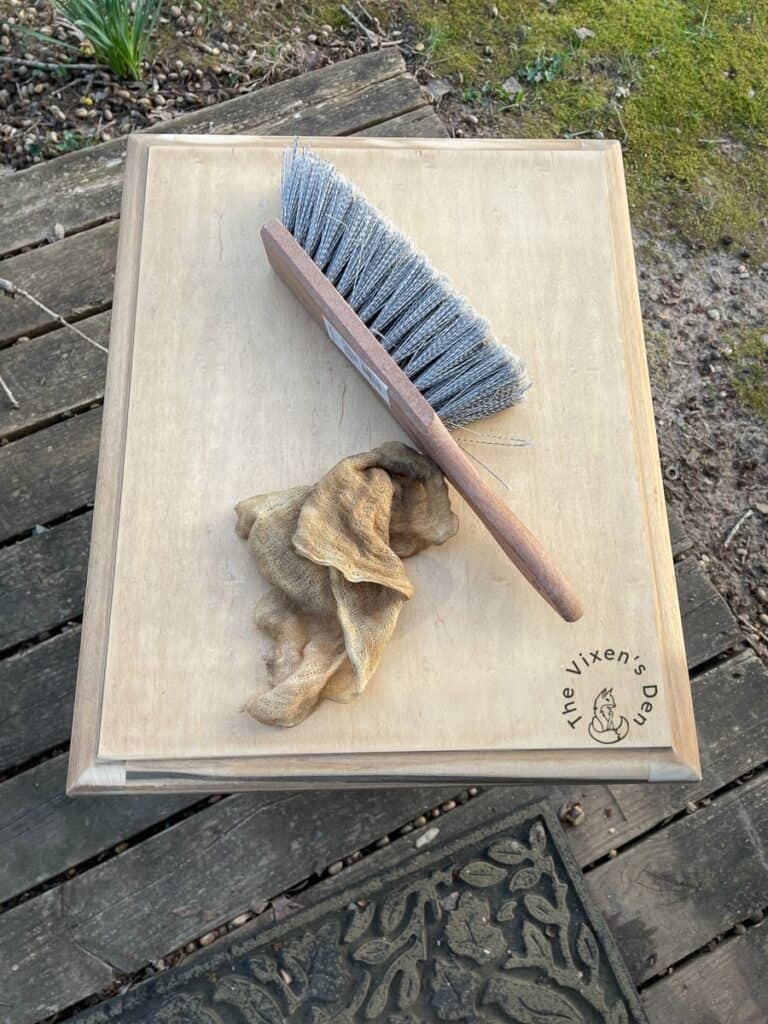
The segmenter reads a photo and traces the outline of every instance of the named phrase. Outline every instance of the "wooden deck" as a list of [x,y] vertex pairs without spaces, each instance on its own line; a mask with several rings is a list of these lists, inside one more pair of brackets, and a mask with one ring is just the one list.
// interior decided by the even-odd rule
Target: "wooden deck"
[[[64,792],[66,757],[77,658],[106,357],[24,298],[0,296],[0,371],[21,404],[16,410],[0,395],[0,916],[0,1022],[11,1024],[64,1019],[149,971],[175,966],[200,937],[298,887],[311,887],[347,858],[358,860],[410,822],[458,795],[452,791],[421,790],[243,795],[206,798],[183,796],[66,799]],[[768,732],[763,713],[768,673],[741,639],[735,620],[702,571],[681,530],[673,524],[679,590],[704,768],[703,782],[688,785],[503,788],[476,797],[489,819],[508,813],[535,795],[545,795],[556,811],[569,800],[583,803],[584,821],[566,828],[571,849],[620,948],[653,1024],[762,1024],[768,1017],[768,930],[759,926],[768,903],[768,782],[762,769],[768,758]],[[0,180],[0,274],[107,345],[124,143],[118,140]],[[439,136],[445,129],[391,49],[331,67],[175,120],[174,131]],[[59,223],[67,236],[49,244]]]

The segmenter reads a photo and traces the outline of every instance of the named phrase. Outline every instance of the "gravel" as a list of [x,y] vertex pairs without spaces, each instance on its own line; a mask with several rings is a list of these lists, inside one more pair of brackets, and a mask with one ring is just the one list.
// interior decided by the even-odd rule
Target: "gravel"
[[[78,55],[29,34],[31,30],[79,46],[83,40],[60,20],[55,20],[48,0],[26,3],[21,0],[0,0],[0,174],[22,169],[40,161],[125,134],[222,101],[264,85],[362,53],[371,48],[371,41],[352,26],[339,32],[326,25],[283,26],[278,20],[273,5],[255,2],[241,20],[216,15],[194,0],[164,8],[150,50],[156,55],[145,66],[142,82],[125,82],[97,64],[87,48]],[[279,34],[271,37],[269,24],[280,26]],[[69,71],[62,62],[74,64]]]

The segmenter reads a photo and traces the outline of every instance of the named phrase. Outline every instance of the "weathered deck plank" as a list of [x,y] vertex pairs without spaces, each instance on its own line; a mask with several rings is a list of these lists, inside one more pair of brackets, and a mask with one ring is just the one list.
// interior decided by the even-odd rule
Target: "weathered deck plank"
[[[228,798],[5,914],[0,942],[0,988],[22,1007],[19,1024],[32,1020],[102,988],[117,974],[134,970],[311,873],[321,865],[368,841],[446,795],[432,792],[408,790],[382,793],[247,795]],[[768,873],[755,853],[755,843],[768,818],[768,785],[763,781],[737,790],[694,815],[688,816],[590,873],[587,879],[637,982],[681,959],[742,917],[768,895]],[[489,817],[513,810],[531,794],[524,789],[509,786],[478,798],[478,811]],[[733,850],[741,848],[745,854],[736,863]]]
[[691,556],[682,560],[676,567],[681,614],[686,625],[686,651],[689,668],[703,664],[725,651],[729,650],[742,638],[737,622],[727,605],[710,580],[702,570],[696,558]]
[[242,912],[260,900],[274,896],[347,853],[370,842],[450,795],[448,791],[415,790],[280,794],[249,794],[225,799],[78,876],[15,907],[3,915],[0,936],[0,989],[5,1004],[12,1007],[14,1024],[29,1024],[104,988],[119,974],[131,972]]
[[682,523],[676,513],[668,507],[668,519],[670,534],[670,539],[673,555],[677,559],[687,552],[692,549],[692,542],[685,531]]
[[[309,132],[316,107],[332,104],[338,113],[342,106],[353,115],[341,125],[341,134],[372,126],[372,115],[387,119],[427,103],[413,78],[407,78],[407,92],[400,93],[407,106],[401,108],[381,106],[366,109],[366,102],[380,84],[394,77],[402,76],[406,65],[397,49],[388,49],[327,67],[223,103],[185,114],[147,129],[154,132],[251,133],[292,134],[291,123],[295,121],[298,131]],[[60,223],[68,235],[118,215],[126,140],[122,138],[90,149],[64,156],[0,180],[0,206],[4,212],[0,227],[0,254],[8,254],[51,238],[55,224]]]
[[444,124],[431,106],[422,106],[385,122],[370,126],[358,133],[363,136],[384,137],[411,137],[434,138],[447,137],[448,133]]
[[768,1016],[768,925],[749,928],[745,935],[728,938],[710,952],[706,952],[646,989],[641,996],[651,1024],[764,1024]]
[[0,903],[21,893],[112,847],[122,839],[131,837],[175,814],[200,800],[200,796],[167,794],[147,797],[129,796],[124,799],[88,798],[74,802],[65,795],[66,771],[66,754],[46,761],[4,783],[0,790]]
[[[19,401],[19,408],[14,410],[8,402],[0,402],[0,438],[14,438],[46,426],[65,413],[81,411],[103,398],[107,356],[77,336],[67,328],[62,327],[36,338],[17,343],[0,351],[0,373],[9,385]],[[111,313],[107,311],[81,321],[78,326],[87,336],[108,347]]]
[[586,787],[572,798],[580,798],[586,813],[584,823],[569,831],[569,841],[581,864],[589,864],[647,831],[665,819],[684,810],[687,804],[707,796],[760,765],[768,762],[768,724],[764,716],[765,697],[768,692],[768,672],[752,651],[746,651],[695,678],[692,684],[695,714],[702,761],[703,778],[699,783],[649,786],[642,784]]
[[659,973],[705,945],[711,939],[747,918],[754,909],[768,906],[768,876],[762,842],[768,831],[768,778],[760,777],[726,794],[712,804],[678,820],[590,872],[587,878],[600,908],[623,953],[635,982],[639,983]]
[[101,424],[101,408],[67,419],[49,428],[0,448],[0,480],[4,481],[0,495],[0,541],[19,536],[37,524],[43,524],[82,507],[93,501]]
[[[69,742],[80,641],[80,627],[74,627],[50,639],[12,657],[0,660],[0,706],[3,710],[0,719],[0,772],[22,765],[43,753]],[[0,785],[0,800],[3,789]]]
[[0,593],[0,652],[64,623],[82,612],[92,515],[86,513],[42,533],[0,550],[0,578],[3,582],[3,589]]
[[[111,222],[55,243],[27,252],[0,262],[0,277],[27,291],[54,312],[70,320],[75,320],[87,314],[100,311],[111,304],[116,260],[118,223]],[[12,298],[2,295],[2,316],[0,320],[0,347],[8,345],[18,338],[51,329],[57,322],[49,314],[22,296]],[[82,339],[78,339],[81,345],[88,345]]]

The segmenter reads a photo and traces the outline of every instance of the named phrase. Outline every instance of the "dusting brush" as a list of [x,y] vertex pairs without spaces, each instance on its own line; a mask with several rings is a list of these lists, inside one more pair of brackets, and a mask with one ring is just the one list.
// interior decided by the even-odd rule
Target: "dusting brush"
[[417,447],[433,459],[531,585],[568,622],[582,616],[580,600],[530,531],[488,486],[449,432],[518,403],[529,386],[521,360],[493,338],[489,327],[412,246],[330,163],[295,145],[284,153],[281,222],[272,219],[260,231],[272,267],[376,392]]

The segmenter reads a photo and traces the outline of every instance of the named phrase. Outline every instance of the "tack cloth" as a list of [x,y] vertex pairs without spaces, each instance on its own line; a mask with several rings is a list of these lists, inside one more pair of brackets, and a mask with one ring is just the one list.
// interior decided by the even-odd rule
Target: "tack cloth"
[[447,486],[439,468],[428,458],[395,441],[344,459],[315,485],[251,497],[236,505],[236,531],[247,543],[270,589],[257,608],[256,622],[267,638],[266,662],[271,690],[255,695],[245,706],[249,714],[266,725],[292,726],[302,722],[324,698],[347,703],[365,690],[393,633],[404,602],[414,594],[402,560],[433,544],[441,544],[455,534],[459,523],[451,509]]

